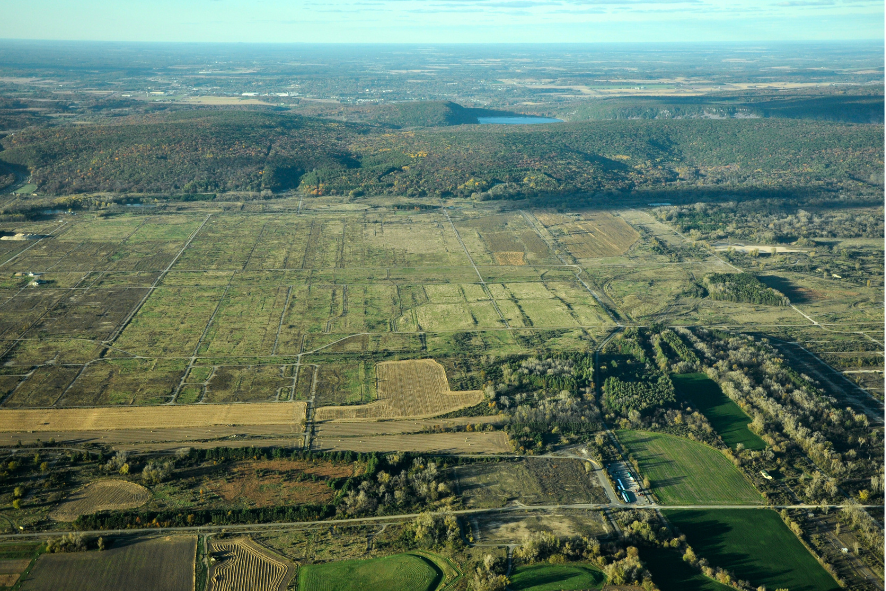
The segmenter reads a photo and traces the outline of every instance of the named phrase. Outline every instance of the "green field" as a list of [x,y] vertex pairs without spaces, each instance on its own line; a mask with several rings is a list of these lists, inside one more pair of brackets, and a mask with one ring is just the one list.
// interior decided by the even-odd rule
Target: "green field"
[[688,400],[695,408],[705,416],[726,444],[734,448],[739,444],[750,450],[764,450],[766,446],[765,442],[747,428],[751,420],[740,407],[723,393],[718,384],[702,373],[689,374],[673,375],[672,378],[678,397]]
[[679,437],[664,434],[641,431],[618,431],[618,438],[639,463],[641,476],[649,478],[655,493],[664,505],[720,504],[762,504],[762,497],[727,458],[718,451],[703,444]]
[[595,589],[601,589],[605,581],[605,575],[595,567],[587,565],[576,565],[568,564],[560,565],[540,564],[517,567],[511,577],[511,583],[508,588],[514,591],[561,591]]
[[706,558],[711,564],[733,572],[737,577],[750,581],[752,586],[765,585],[769,589],[785,588],[795,591],[835,591],[840,587],[791,532],[773,510],[665,510],[665,517],[683,533],[699,558]]
[[400,554],[387,557],[367,560],[351,560],[301,567],[298,574],[298,591],[434,591],[445,575],[435,563],[426,557],[410,554]]
[[652,574],[653,581],[661,591],[729,591],[734,588],[719,583],[705,576],[682,559],[681,554],[675,550],[656,547],[643,547],[640,557]]

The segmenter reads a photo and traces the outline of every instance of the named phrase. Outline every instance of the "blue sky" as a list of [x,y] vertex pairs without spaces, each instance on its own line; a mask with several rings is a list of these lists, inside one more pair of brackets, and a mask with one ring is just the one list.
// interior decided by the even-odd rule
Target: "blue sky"
[[501,42],[640,42],[802,40],[882,40],[884,36],[884,0],[353,0],[0,0],[0,38],[129,41],[269,42],[353,42],[456,43]]

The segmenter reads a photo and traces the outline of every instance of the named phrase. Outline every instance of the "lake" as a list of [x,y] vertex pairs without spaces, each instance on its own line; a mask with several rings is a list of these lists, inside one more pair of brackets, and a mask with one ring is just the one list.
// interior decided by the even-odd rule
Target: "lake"
[[533,124],[543,124],[563,122],[563,120],[552,118],[516,116],[518,117],[478,117],[478,122],[481,124],[497,124],[510,125]]

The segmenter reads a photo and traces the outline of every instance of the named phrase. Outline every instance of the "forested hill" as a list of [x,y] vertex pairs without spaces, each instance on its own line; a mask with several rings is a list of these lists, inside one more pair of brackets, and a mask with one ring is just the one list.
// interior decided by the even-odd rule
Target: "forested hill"
[[199,111],[125,120],[112,124],[33,128],[4,139],[0,160],[29,167],[39,191],[50,195],[98,191],[169,194],[297,189],[312,194],[346,194],[351,191],[416,196],[459,195],[489,198],[639,190],[693,190],[712,186],[764,190],[839,188],[882,183],[883,126],[784,120],[638,120],[522,126],[462,126],[404,131],[269,112],[227,111]]

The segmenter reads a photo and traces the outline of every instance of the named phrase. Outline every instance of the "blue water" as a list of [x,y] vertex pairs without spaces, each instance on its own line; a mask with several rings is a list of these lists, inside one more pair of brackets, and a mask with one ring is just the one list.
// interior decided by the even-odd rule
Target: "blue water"
[[497,124],[510,125],[533,124],[544,124],[562,122],[562,120],[554,118],[534,117],[527,117],[520,116],[516,117],[478,117],[479,124]]

